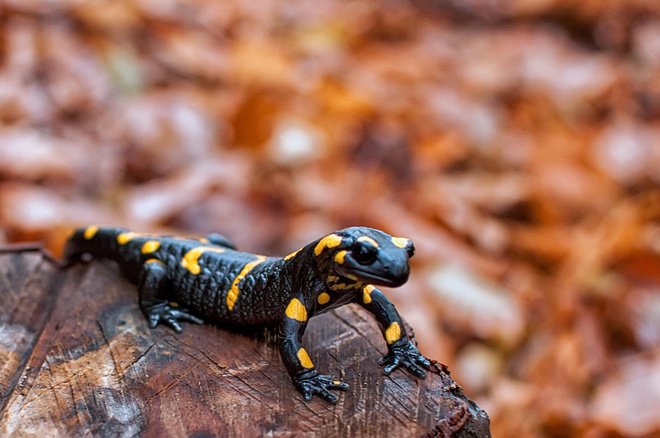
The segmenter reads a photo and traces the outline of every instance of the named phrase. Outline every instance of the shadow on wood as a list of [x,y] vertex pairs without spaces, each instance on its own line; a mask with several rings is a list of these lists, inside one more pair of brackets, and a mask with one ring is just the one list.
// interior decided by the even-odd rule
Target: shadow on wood
[[187,325],[180,336],[163,326],[150,330],[137,305],[136,289],[120,277],[113,265],[96,262],[59,271],[37,254],[7,254],[0,257],[0,434],[50,436],[54,435],[239,436],[445,436],[474,437],[489,436],[489,417],[466,397],[440,366],[422,382],[400,370],[386,377],[377,362],[386,349],[373,318],[352,305],[312,319],[304,340],[320,371],[342,376],[351,386],[335,407],[317,398],[307,404],[294,388],[282,364],[271,332],[263,331],[254,335],[238,334],[209,325]]

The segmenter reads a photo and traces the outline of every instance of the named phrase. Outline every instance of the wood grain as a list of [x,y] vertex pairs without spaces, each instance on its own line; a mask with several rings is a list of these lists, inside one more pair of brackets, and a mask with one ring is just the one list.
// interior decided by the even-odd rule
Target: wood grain
[[373,319],[357,307],[348,306],[312,319],[304,341],[320,371],[342,376],[351,386],[335,406],[318,399],[305,403],[294,388],[280,360],[272,332],[239,333],[208,325],[187,325],[180,336],[165,327],[149,329],[139,309],[135,287],[122,279],[113,265],[94,262],[60,271],[36,254],[0,254],[0,434],[14,436],[212,436],[322,436],[446,436],[473,437],[490,436],[488,416],[466,397],[440,365],[422,382],[399,370],[385,377],[376,361],[385,353],[385,345]]

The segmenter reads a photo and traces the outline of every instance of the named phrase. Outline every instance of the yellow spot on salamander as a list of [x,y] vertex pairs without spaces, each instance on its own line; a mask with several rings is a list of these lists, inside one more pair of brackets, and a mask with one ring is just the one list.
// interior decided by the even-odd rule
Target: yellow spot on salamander
[[342,241],[342,239],[339,235],[335,234],[330,234],[321,239],[316,246],[314,250],[314,255],[318,256],[327,248],[331,248],[336,247],[340,245]]
[[239,284],[252,269],[259,264],[266,260],[266,257],[262,256],[257,256],[257,259],[253,261],[246,264],[239,273],[234,280],[227,294],[226,301],[227,306],[229,311],[232,311],[238,298],[240,291]]
[[296,320],[300,322],[307,322],[307,313],[306,309],[301,301],[297,298],[293,298],[289,303],[285,311],[285,314],[288,318]]
[[203,243],[207,243],[208,245],[209,241],[207,238],[201,238],[200,237],[199,242]]
[[155,258],[151,258],[145,261],[146,264],[153,263],[157,263],[162,265],[164,263],[159,260]]
[[289,254],[284,257],[284,260],[287,261],[293,258],[299,253],[301,249],[299,249]]
[[394,245],[402,249],[407,247],[410,241],[409,239],[401,237],[392,237],[391,240]]
[[330,296],[328,293],[324,292],[323,292],[318,295],[317,300],[320,305],[324,305],[328,303],[330,300]]
[[185,268],[190,272],[195,275],[199,274],[201,272],[201,268],[199,264],[199,259],[204,252],[214,252],[221,253],[225,251],[225,250],[221,248],[205,247],[196,247],[188,251],[184,256],[181,261],[181,265]]
[[120,245],[124,245],[132,240],[137,237],[139,237],[139,233],[129,232],[124,232],[119,234],[118,234],[116,239],[117,241]]
[[391,323],[385,331],[385,337],[387,344],[391,344],[395,342],[401,338],[401,329],[397,321]]
[[314,366],[308,354],[304,348],[300,348],[297,353],[298,360],[300,361],[301,365],[305,368],[313,368]]
[[339,264],[343,264],[345,260],[345,258],[347,251],[345,250],[343,250],[336,253],[334,258],[335,262]]
[[89,226],[84,230],[83,237],[87,240],[89,240],[93,238],[97,233],[100,227],[96,226]]
[[156,251],[160,248],[161,243],[155,240],[151,240],[144,243],[141,249],[141,253],[144,254],[148,254],[152,253]]
[[357,241],[363,242],[367,242],[371,244],[373,246],[377,248],[379,247],[379,245],[377,241],[370,237],[366,236],[362,236],[358,238]]
[[376,288],[372,285],[368,285],[363,288],[363,302],[364,304],[368,304],[372,302],[371,293]]

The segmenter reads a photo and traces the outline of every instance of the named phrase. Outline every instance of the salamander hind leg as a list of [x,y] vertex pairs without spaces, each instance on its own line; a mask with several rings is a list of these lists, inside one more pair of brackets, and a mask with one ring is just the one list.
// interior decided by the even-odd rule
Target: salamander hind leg
[[163,289],[167,283],[167,275],[165,267],[161,262],[155,259],[151,259],[144,263],[142,272],[138,286],[139,294],[139,304],[141,309],[148,321],[151,328],[155,328],[160,323],[164,323],[179,333],[183,332],[180,322],[184,321],[202,324],[203,320],[190,313],[187,310],[180,308],[161,297]]

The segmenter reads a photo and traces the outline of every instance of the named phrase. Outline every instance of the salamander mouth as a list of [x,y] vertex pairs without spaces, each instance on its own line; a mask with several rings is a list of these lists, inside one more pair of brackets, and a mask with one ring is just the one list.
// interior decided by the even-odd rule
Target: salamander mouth
[[408,277],[407,274],[404,278],[394,279],[396,278],[386,277],[380,276],[364,270],[358,269],[351,269],[351,272],[353,272],[359,276],[361,280],[366,280],[375,284],[390,287],[397,287],[403,285],[407,281]]

